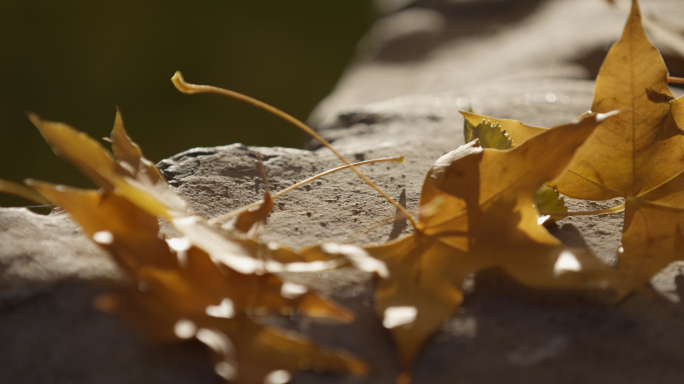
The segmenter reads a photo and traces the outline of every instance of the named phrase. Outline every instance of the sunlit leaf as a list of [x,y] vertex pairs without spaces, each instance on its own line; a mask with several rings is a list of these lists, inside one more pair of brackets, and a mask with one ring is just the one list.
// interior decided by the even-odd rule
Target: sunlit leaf
[[477,139],[483,148],[491,148],[505,150],[513,148],[512,140],[505,130],[499,124],[483,119],[476,125],[465,118],[464,123],[464,130],[465,142],[467,143]]
[[576,198],[594,200],[607,200],[612,198],[638,196],[664,183],[684,170],[684,135],[673,119],[670,101],[674,98],[667,85],[667,69],[659,52],[648,39],[643,28],[638,4],[635,0],[621,39],[610,49],[597,77],[592,112],[601,113],[619,109],[630,111],[603,125],[596,133],[578,152],[566,175],[552,185],[563,194]]
[[72,163],[98,186],[108,191],[115,191],[153,214],[169,218],[174,212],[186,212],[185,203],[172,191],[163,178],[149,161],[143,157],[139,147],[129,139],[124,130],[120,115],[118,111],[111,139],[116,156],[114,156],[99,143],[87,135],[65,124],[53,122],[44,121],[34,114],[28,114],[31,120],[57,155]]
[[116,261],[129,272],[134,284],[123,292],[100,299],[99,306],[109,311],[119,313],[126,318],[148,338],[167,341],[180,340],[196,337],[215,351],[217,373],[237,383],[260,382],[273,371],[282,370],[290,375],[301,370],[310,369],[340,373],[347,372],[361,374],[367,371],[366,365],[344,352],[329,351],[319,347],[300,336],[270,328],[261,322],[274,315],[302,315],[346,321],[353,321],[353,315],[342,307],[321,297],[306,286],[285,282],[266,269],[281,265],[277,260],[267,261],[271,251],[280,259],[305,260],[288,250],[262,245],[253,240],[244,239],[225,249],[222,260],[231,258],[230,251],[238,250],[241,254],[231,256],[241,261],[251,259],[250,265],[262,266],[247,273],[231,268],[230,263],[215,263],[209,254],[185,237],[166,239],[160,236],[157,218],[114,192],[75,189],[31,181],[34,188],[67,211],[71,216],[95,242],[111,253]]
[[[513,140],[505,129],[502,128],[501,123],[513,130],[519,143],[535,135],[544,131],[546,129],[527,126],[516,121],[510,120],[500,120],[478,115],[468,112],[461,112],[464,116],[464,130],[466,138],[466,143],[477,138],[482,148],[490,148],[504,150],[510,149],[514,147]],[[557,191],[543,184],[535,194],[534,202],[539,212],[551,212],[560,213],[569,211],[567,207]],[[547,223],[549,218],[555,220],[562,218],[558,216],[540,215],[539,219],[539,223]]]
[[[632,8],[621,39],[610,50],[598,74],[592,109],[596,113],[619,109],[624,112],[600,126],[594,135],[577,152],[564,177],[548,184],[564,194],[578,199],[603,200],[621,197],[626,199],[621,251],[618,257],[618,267],[624,283],[628,281],[633,289],[644,286],[660,271],[673,261],[683,260],[681,248],[684,202],[682,198],[684,163],[684,97],[674,98],[668,87],[668,71],[658,50],[647,38],[643,26],[638,2],[633,0]],[[463,114],[472,126],[484,118],[502,126],[515,142],[527,140],[539,129],[516,122],[493,119],[468,113]]]
[[387,244],[366,248],[370,254],[386,263],[390,272],[388,278],[381,279],[376,290],[376,310],[394,337],[398,349],[404,378],[408,376],[414,360],[428,338],[435,333],[460,304],[463,298],[461,287],[465,278],[472,273],[483,269],[500,268],[527,286],[545,289],[581,289],[617,286],[617,279],[611,269],[585,250],[567,249],[543,227],[538,225],[537,214],[533,201],[534,195],[542,184],[561,175],[572,159],[575,151],[594,131],[600,122],[613,116],[590,115],[576,123],[545,130],[510,150],[482,149],[473,142],[441,157],[428,172],[421,192],[419,232]]

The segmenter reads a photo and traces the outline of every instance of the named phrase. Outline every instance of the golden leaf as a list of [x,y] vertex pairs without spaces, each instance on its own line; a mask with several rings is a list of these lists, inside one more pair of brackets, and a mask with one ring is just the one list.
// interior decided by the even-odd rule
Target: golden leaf
[[617,197],[639,196],[669,180],[684,170],[684,135],[673,119],[671,111],[678,107],[684,100],[677,100],[672,108],[670,102],[674,98],[667,85],[667,69],[659,52],[648,39],[643,28],[638,4],[635,0],[621,39],[610,49],[597,77],[592,112],[603,113],[613,110],[626,110],[630,111],[603,125],[596,133],[578,152],[565,177],[551,185],[567,196],[591,200],[606,200]]
[[[621,39],[610,49],[597,78],[592,111],[598,113],[619,109],[625,112],[598,127],[594,135],[577,152],[564,177],[548,184],[564,194],[578,199],[605,200],[617,197],[625,198],[625,219],[622,238],[622,250],[618,256],[618,269],[624,281],[629,281],[632,288],[644,287],[653,276],[673,261],[684,260],[681,249],[684,202],[682,197],[684,162],[684,97],[674,98],[667,85],[667,69],[657,48],[648,40],[643,27],[638,2],[633,0],[632,8]],[[506,121],[465,113],[468,123],[475,124],[485,118],[500,124],[515,141],[523,141],[534,135],[535,128],[513,121]]]
[[129,139],[123,128],[122,118],[117,110],[117,114],[111,140],[113,145],[114,156],[99,143],[87,135],[63,123],[44,121],[34,114],[28,114],[31,120],[57,155],[72,163],[98,186],[108,191],[115,191],[153,214],[168,218],[173,214],[187,211],[184,203],[170,188],[151,162],[143,157],[139,147]]
[[510,150],[482,149],[473,142],[445,155],[436,162],[426,176],[420,199],[420,220],[418,232],[390,243],[366,248],[370,254],[386,263],[390,273],[388,278],[381,279],[376,290],[376,310],[393,336],[398,347],[403,378],[407,377],[414,360],[424,343],[460,305],[463,295],[461,288],[464,279],[471,273],[488,268],[501,268],[525,285],[548,289],[572,289],[601,288],[618,285],[611,270],[587,251],[565,248],[538,223],[533,197],[541,185],[560,176],[570,162],[576,149],[589,137],[603,120],[613,117],[605,115],[590,115],[578,122],[546,130]]
[[[353,315],[345,309],[321,297],[307,287],[282,281],[277,275],[260,270],[255,273],[242,273],[213,261],[209,254],[186,238],[166,239],[160,236],[156,217],[116,193],[70,188],[37,182],[30,182],[41,194],[65,209],[93,240],[112,254],[115,260],[129,272],[133,282],[132,286],[120,293],[106,296],[99,300],[99,306],[109,311],[119,313],[149,338],[164,341],[180,340],[195,337],[209,346],[216,354],[216,372],[227,379],[239,383],[263,382],[263,378],[275,371],[291,374],[306,369],[343,373],[363,374],[368,371],[367,366],[344,351],[330,351],[319,347],[297,334],[276,329],[262,323],[270,316],[295,314],[346,321],[353,321]],[[264,247],[252,240],[243,240],[237,245],[224,251],[223,259],[229,259],[231,250],[238,249],[244,252],[236,258],[252,257],[254,266],[268,264],[268,251],[273,252],[278,258],[295,259],[294,252],[282,248]],[[247,251],[260,249],[259,255]]]
[[[209,346],[216,354],[216,372],[228,380],[240,383],[262,382],[270,375],[280,375],[279,379],[288,379],[292,373],[307,369],[339,373],[365,374],[369,367],[344,351],[331,351],[317,346],[296,333],[282,331],[265,324],[270,315],[302,315],[348,322],[355,318],[349,311],[317,294],[306,286],[283,281],[275,272],[319,271],[349,264],[385,275],[384,264],[368,262],[372,259],[361,248],[323,244],[303,250],[300,254],[286,248],[261,243],[242,234],[209,225],[203,218],[192,215],[149,160],[144,158],[140,149],[126,134],[118,112],[111,137],[113,156],[93,139],[64,124],[44,122],[34,115],[30,117],[58,155],[72,162],[102,188],[98,191],[77,189],[34,181],[27,181],[39,193],[66,210],[94,241],[109,252],[132,280],[132,286],[120,293],[103,297],[98,301],[101,308],[121,314],[149,338],[170,341],[195,337]],[[240,215],[245,230],[266,217],[273,204],[268,193],[257,212]],[[160,232],[159,217],[166,218],[182,235],[178,238],[165,238]]]

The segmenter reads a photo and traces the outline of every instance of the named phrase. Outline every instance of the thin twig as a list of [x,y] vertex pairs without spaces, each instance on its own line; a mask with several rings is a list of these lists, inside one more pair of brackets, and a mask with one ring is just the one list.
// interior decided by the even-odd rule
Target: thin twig
[[301,129],[316,139],[335,154],[338,158],[361,178],[365,182],[374,189],[389,202],[405,215],[415,230],[420,231],[416,220],[407,210],[358,170],[338,152],[320,135],[301,121],[286,113],[270,105],[248,96],[232,91],[212,86],[191,84],[185,82],[180,71],[177,71],[171,79],[174,85],[180,92],[188,94],[209,93],[217,94],[233,98],[250,104],[273,114],[287,121]]
[[[271,198],[275,198],[311,182],[317,179],[341,170],[351,168],[351,165],[344,165],[321,173],[299,182],[277,192],[271,194]],[[230,219],[246,211],[260,206],[263,202],[263,200],[261,200],[236,210],[208,220],[210,224],[216,224]],[[352,164],[356,166],[382,162],[401,162],[405,158],[402,156],[397,156],[397,157],[374,159]]]

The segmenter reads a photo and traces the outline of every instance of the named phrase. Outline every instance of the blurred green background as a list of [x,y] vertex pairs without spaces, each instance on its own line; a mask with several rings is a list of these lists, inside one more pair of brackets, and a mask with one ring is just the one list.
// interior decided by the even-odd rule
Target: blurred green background
[[[26,111],[33,111],[45,119],[65,122],[97,138],[109,136],[117,105],[121,110],[128,133],[142,146],[146,156],[155,162],[192,147],[222,145],[238,142],[250,145],[301,147],[305,136],[295,128],[253,107],[214,95],[184,95],[175,90],[169,79],[176,70],[181,70],[187,82],[220,86],[250,95],[284,110],[304,120],[318,102],[328,94],[353,56],[356,45],[368,28],[373,16],[371,0],[200,0],[194,1],[94,0],[1,0],[0,5],[0,178],[19,181],[29,177],[68,185],[93,186],[68,164],[56,158],[26,117]],[[25,201],[0,194],[0,205],[30,204]]]

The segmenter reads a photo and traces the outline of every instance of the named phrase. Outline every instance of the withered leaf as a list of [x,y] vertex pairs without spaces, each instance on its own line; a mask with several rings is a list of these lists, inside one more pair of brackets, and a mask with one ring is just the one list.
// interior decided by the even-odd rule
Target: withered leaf
[[[307,287],[282,281],[277,275],[262,270],[257,273],[243,273],[214,262],[209,254],[185,238],[163,239],[160,235],[156,217],[117,193],[70,188],[37,182],[30,182],[40,193],[65,209],[92,239],[111,253],[117,262],[129,272],[134,284],[123,292],[100,299],[100,306],[125,317],[148,338],[170,341],[196,337],[216,352],[216,372],[227,379],[239,383],[263,382],[265,376],[278,371],[288,375],[306,369],[343,373],[364,374],[368,369],[366,365],[343,351],[330,351],[315,345],[301,336],[273,328],[264,323],[268,316],[297,314],[347,321],[353,320],[353,315],[343,308],[319,296]],[[242,240],[241,250],[261,249],[261,254],[242,254],[237,257],[252,257],[257,265],[272,251],[280,257],[294,259],[292,251],[271,247],[262,248],[254,240]]]
[[34,114],[28,114],[31,120],[57,155],[72,163],[98,186],[108,191],[115,191],[151,213],[168,218],[173,214],[188,211],[184,203],[170,188],[151,162],[143,157],[139,147],[132,142],[124,130],[120,114],[118,110],[111,139],[114,155],[105,149],[101,144],[85,134],[63,123],[44,121]]
[[[610,49],[597,77],[592,112],[603,113],[613,110],[629,110],[602,126],[589,141],[578,152],[566,175],[552,185],[563,194],[576,198],[592,200],[606,200],[617,197],[638,196],[649,191],[679,174],[684,168],[684,135],[673,119],[670,101],[674,98],[667,85],[667,69],[659,52],[648,39],[643,28],[638,4],[635,0],[621,39]],[[684,102],[681,98],[671,103],[676,105]]]
[[416,356],[427,339],[440,328],[443,322],[460,305],[463,296],[461,286],[465,277],[476,271],[491,268],[501,268],[522,283],[532,287],[550,289],[579,289],[603,287],[617,284],[610,269],[587,251],[565,248],[537,222],[537,213],[532,198],[542,184],[560,176],[570,162],[576,149],[592,134],[600,122],[610,117],[603,115],[590,115],[578,122],[546,130],[508,151],[480,148],[473,142],[443,156],[431,168],[424,182],[419,204],[420,220],[418,232],[390,243],[366,248],[370,254],[386,263],[390,273],[388,278],[381,279],[376,290],[376,309],[396,341],[404,378],[408,375]]
[[[294,314],[332,319],[347,322],[355,318],[349,311],[317,294],[307,286],[286,282],[272,272],[303,271],[318,271],[346,264],[357,265],[382,274],[384,265],[369,263],[370,258],[362,249],[322,244],[305,250],[301,254],[270,244],[262,244],[239,233],[211,226],[203,219],[192,215],[149,160],[144,158],[140,149],[126,134],[118,112],[111,138],[113,155],[91,138],[64,124],[44,122],[35,116],[30,117],[56,152],[73,163],[102,188],[98,191],[71,188],[34,181],[27,181],[33,188],[68,212],[90,238],[110,252],[119,265],[126,271],[133,284],[124,292],[101,298],[100,307],[123,315],[149,338],[170,341],[195,337],[209,346],[216,354],[216,372],[231,382],[244,383],[261,383],[270,375],[278,375],[280,381],[305,368],[329,372],[362,374],[368,372],[368,366],[343,351],[330,351],[317,346],[296,333],[282,331],[267,325],[269,316]],[[182,234],[181,238],[165,238],[160,232],[158,217],[166,218]],[[265,203],[247,223],[249,227],[266,216],[273,205],[266,194]]]
[[275,206],[268,187],[268,183],[261,156],[257,152],[258,168],[264,184],[265,189],[263,199],[260,205],[256,208],[247,210],[238,215],[236,219],[232,224],[232,228],[240,232],[251,235],[259,231],[261,226],[266,223],[267,217]]
[[678,176],[661,186],[640,196],[627,198],[625,206],[625,219],[622,238],[623,251],[618,256],[620,273],[636,285],[644,286],[661,270],[673,262],[684,259],[684,173],[680,173]]
[[[605,200],[617,197],[625,198],[625,219],[622,238],[622,251],[618,256],[618,267],[624,281],[630,281],[633,288],[644,287],[653,276],[673,261],[683,260],[680,244],[682,229],[681,213],[684,203],[679,196],[684,185],[681,180],[684,164],[684,97],[674,98],[667,85],[667,69],[659,52],[648,39],[643,28],[638,2],[633,0],[632,8],[621,39],[610,49],[597,78],[592,111],[598,113],[618,109],[625,110],[618,117],[601,125],[593,136],[578,151],[565,176],[549,185],[570,197],[593,200]],[[499,120],[472,114],[464,114],[472,124],[484,118],[500,124],[515,141],[523,141],[534,135],[539,128],[527,126],[519,122]]]
[[684,260],[681,244],[684,203],[682,175],[684,168],[684,115],[684,96],[674,100],[667,84],[667,69],[658,51],[647,38],[642,26],[639,5],[635,0],[622,37],[611,49],[598,75],[593,109],[598,111],[613,107],[628,109],[632,112],[597,132],[597,137],[589,142],[585,151],[578,153],[577,166],[570,168],[574,172],[558,182],[558,187],[584,198],[605,198],[615,196],[625,197],[625,219],[622,238],[623,251],[618,256],[619,273],[638,287],[646,285],[654,275],[675,260]]

